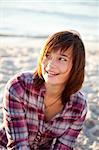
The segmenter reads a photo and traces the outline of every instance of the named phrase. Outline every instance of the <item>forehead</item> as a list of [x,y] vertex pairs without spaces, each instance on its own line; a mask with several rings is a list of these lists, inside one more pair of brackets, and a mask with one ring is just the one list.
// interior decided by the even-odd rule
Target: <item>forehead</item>
[[57,47],[55,48],[53,48],[47,51],[47,52],[52,53],[59,54],[57,55],[62,55],[62,54],[71,56],[72,54],[72,47],[67,48],[69,49],[64,49]]

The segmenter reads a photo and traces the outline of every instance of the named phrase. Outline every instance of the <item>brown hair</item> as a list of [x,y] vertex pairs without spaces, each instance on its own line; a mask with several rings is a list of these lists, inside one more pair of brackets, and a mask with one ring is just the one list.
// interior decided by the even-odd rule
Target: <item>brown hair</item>
[[49,36],[43,48],[39,57],[37,69],[35,73],[35,81],[34,83],[35,87],[38,87],[44,83],[44,80],[42,76],[42,72],[41,65],[43,58],[46,54],[48,50],[53,50],[57,47],[61,48],[61,51],[65,51],[70,48],[72,48],[72,53],[73,63],[69,78],[67,82],[63,92],[62,95],[62,101],[64,105],[68,99],[69,100],[70,99],[70,95],[73,94],[79,90],[82,86],[83,80],[84,82],[85,65],[85,50],[84,45],[80,37],[79,33],[75,32],[77,31],[69,30],[71,31],[66,31],[58,32],[56,33],[51,36]]

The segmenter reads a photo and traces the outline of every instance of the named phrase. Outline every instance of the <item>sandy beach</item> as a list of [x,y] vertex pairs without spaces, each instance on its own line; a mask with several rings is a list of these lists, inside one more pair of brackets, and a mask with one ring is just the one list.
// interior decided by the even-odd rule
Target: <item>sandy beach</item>
[[[99,46],[97,43],[93,42],[87,42],[87,40],[85,44],[86,50],[86,65],[85,82],[84,82],[82,90],[85,94],[87,100],[88,106],[88,111],[86,119],[83,130],[79,136],[77,140],[77,144],[76,145],[75,150],[99,150],[99,60]],[[2,100],[4,88],[7,82],[12,76],[21,71],[32,70],[35,68],[37,62],[37,58],[40,50],[43,44],[45,39],[39,39],[41,38],[36,39],[18,38],[0,37],[0,104],[2,104]],[[2,110],[1,108],[0,115],[0,124],[2,121]]]

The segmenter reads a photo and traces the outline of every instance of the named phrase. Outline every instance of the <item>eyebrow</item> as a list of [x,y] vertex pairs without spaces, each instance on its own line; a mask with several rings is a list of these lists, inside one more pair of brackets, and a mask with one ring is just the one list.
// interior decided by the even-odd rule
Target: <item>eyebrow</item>
[[65,54],[59,54],[62,56],[69,58],[69,56]]
[[[65,54],[61,53],[58,55],[63,56],[67,58],[69,58],[71,57]],[[50,54],[52,52],[49,51],[46,53]]]

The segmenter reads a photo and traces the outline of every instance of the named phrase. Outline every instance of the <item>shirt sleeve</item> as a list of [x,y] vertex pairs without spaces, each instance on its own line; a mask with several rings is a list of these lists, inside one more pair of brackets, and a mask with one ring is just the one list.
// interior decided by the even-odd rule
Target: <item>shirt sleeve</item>
[[62,136],[57,139],[54,147],[54,150],[60,150],[58,149],[67,150],[73,150],[74,146],[75,146],[75,142],[81,130],[82,130],[85,118],[86,117],[87,109],[86,103],[85,102],[84,108],[81,115],[74,121],[72,122],[70,126]]
[[3,101],[3,107],[4,105],[3,113],[4,119],[3,117],[4,123],[4,127],[6,132],[7,138],[7,150],[30,150],[29,144],[28,141],[28,132],[26,120],[25,115],[23,99],[22,98],[24,93],[24,89],[21,84],[18,80],[17,78],[12,79],[14,80],[9,81],[5,89]]

